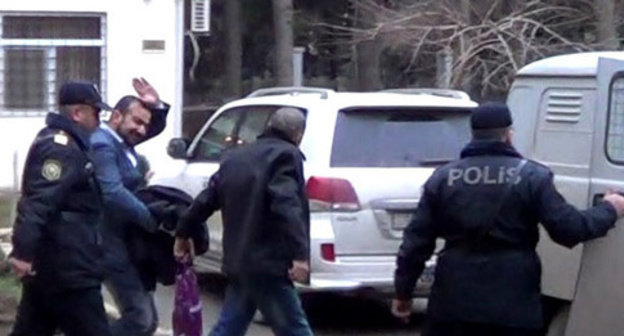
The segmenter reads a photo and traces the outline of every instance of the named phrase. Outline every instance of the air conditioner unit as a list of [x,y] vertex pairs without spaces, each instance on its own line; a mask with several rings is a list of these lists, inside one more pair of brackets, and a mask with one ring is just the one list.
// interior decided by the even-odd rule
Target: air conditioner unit
[[191,0],[191,19],[190,28],[192,32],[199,33],[209,33],[210,29],[210,0]]

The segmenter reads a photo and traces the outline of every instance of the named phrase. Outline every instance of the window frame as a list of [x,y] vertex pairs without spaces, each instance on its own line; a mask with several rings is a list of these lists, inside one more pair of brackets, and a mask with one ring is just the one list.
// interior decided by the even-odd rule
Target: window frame
[[[0,11],[0,117],[38,117],[45,116],[49,110],[56,110],[57,106],[56,91],[55,93],[57,47],[100,47],[100,80],[98,84],[103,101],[107,101],[107,60],[106,56],[107,52],[106,40],[107,36],[107,18],[105,13],[41,12],[14,12]],[[5,52],[7,48],[20,49],[37,49],[44,50],[46,54],[44,68],[47,72],[40,78],[46,82],[47,94],[44,98],[45,110],[33,109],[22,109],[8,108],[4,107],[5,99],[4,95],[5,79]],[[62,38],[54,39],[3,38],[3,19],[10,16],[15,17],[27,16],[54,17],[95,17],[100,19],[100,39],[66,39]]]
[[226,113],[236,110],[243,110],[229,135],[232,137],[232,144],[229,148],[235,148],[242,145],[247,145],[252,143],[238,144],[239,134],[242,125],[247,119],[248,113],[252,113],[251,110],[255,108],[274,108],[267,117],[263,130],[258,134],[262,134],[266,128],[268,121],[274,112],[279,108],[288,107],[294,108],[302,111],[307,119],[308,112],[306,108],[295,106],[272,104],[251,104],[249,105],[242,105],[236,106],[226,109],[221,112],[215,113],[214,117],[209,119],[204,127],[199,131],[191,144],[188,152],[190,155],[187,161],[190,162],[219,162],[221,156],[215,159],[196,158],[196,151],[198,150],[200,141],[216,121]]
[[[607,159],[610,162],[617,165],[624,165],[624,156],[620,159],[614,158],[612,154],[609,150],[609,134],[613,113],[612,109],[613,95],[613,87],[616,81],[620,80],[624,81],[624,71],[619,71],[614,73],[609,84],[608,99],[608,105],[606,125],[604,132],[605,136],[604,141],[604,152]],[[624,107],[622,110],[623,120],[624,118]],[[624,137],[624,132],[622,134]]]

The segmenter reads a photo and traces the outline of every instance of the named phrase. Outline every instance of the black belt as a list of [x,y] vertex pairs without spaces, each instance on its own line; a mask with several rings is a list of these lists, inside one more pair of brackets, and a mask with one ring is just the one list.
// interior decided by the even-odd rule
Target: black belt
[[100,221],[100,213],[84,212],[79,212],[63,211],[59,213],[61,218],[66,221],[73,222],[86,222],[87,224],[98,225]]
[[528,244],[516,243],[489,238],[485,238],[478,241],[476,240],[467,239],[447,240],[445,244],[444,250],[452,250],[456,249],[461,250],[468,250],[476,252],[492,252],[508,250],[534,250],[534,247]]

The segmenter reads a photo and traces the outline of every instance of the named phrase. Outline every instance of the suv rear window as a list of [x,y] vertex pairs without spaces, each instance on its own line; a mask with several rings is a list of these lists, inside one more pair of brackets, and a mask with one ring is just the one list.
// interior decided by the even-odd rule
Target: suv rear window
[[334,135],[331,159],[331,167],[404,167],[437,166],[458,158],[461,149],[470,139],[469,117],[470,113],[465,110],[401,108],[389,109],[373,109],[368,108],[343,110],[339,112]]

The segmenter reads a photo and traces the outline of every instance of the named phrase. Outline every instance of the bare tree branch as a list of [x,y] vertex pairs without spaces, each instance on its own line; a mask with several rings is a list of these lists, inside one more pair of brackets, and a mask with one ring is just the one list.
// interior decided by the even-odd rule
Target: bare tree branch
[[539,58],[564,52],[591,50],[599,46],[586,41],[586,36],[595,24],[592,0],[532,0],[510,3],[505,0],[491,0],[469,1],[467,14],[454,0],[395,0],[392,7],[382,5],[376,0],[357,0],[353,4],[366,11],[371,22],[359,22],[350,26],[334,26],[322,23],[315,24],[321,27],[331,28],[333,43],[359,43],[363,41],[385,37],[390,48],[404,46],[412,50],[405,57],[406,70],[418,66],[422,67],[423,61],[433,53],[452,49],[453,55],[451,85],[456,88],[476,81],[482,86],[481,91],[506,90],[516,71],[529,62]]

